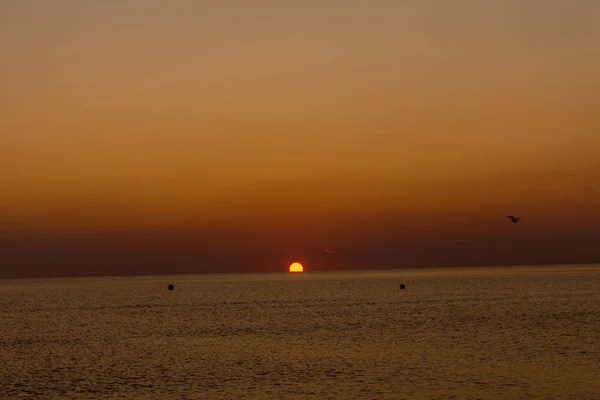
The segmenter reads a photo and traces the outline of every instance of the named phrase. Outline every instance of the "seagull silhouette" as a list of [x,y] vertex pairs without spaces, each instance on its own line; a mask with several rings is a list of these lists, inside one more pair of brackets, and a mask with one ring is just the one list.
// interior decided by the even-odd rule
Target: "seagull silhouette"
[[521,217],[507,216],[507,218],[510,218],[513,223],[517,223]]

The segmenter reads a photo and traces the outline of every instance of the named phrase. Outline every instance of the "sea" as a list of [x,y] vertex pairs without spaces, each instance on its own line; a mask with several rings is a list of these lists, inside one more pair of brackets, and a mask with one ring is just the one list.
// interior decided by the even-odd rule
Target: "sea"
[[436,399],[600,399],[600,265],[386,270],[288,273],[0,280],[0,399]]

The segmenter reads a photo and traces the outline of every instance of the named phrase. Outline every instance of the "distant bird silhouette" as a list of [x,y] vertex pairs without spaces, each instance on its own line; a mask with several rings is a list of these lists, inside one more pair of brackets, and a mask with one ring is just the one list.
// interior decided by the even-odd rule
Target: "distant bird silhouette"
[[507,218],[510,218],[513,223],[518,223],[518,222],[521,218],[522,217],[507,216]]
[[325,252],[329,253],[333,253],[333,254],[337,253],[337,250],[333,249],[326,248],[325,251]]

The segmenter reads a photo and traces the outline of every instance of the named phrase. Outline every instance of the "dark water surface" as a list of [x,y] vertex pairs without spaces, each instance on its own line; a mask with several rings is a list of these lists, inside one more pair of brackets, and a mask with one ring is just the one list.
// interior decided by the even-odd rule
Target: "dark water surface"
[[[348,272],[328,273],[221,275],[116,278],[43,279],[0,281],[0,399],[26,398],[39,399],[399,399],[600,399],[600,266],[563,266],[559,267]],[[169,283],[175,284],[175,291],[166,290]],[[406,283],[406,290],[399,290],[400,283]]]

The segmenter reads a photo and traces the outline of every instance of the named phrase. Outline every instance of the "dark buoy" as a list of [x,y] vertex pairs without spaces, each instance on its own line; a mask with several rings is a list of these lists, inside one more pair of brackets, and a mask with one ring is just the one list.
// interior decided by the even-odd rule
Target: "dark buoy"
[[400,289],[405,289],[406,285],[405,287],[405,284],[401,284],[400,287]]
[[171,283],[168,287],[169,292],[170,291],[173,291],[174,289],[174,285],[172,284]]

